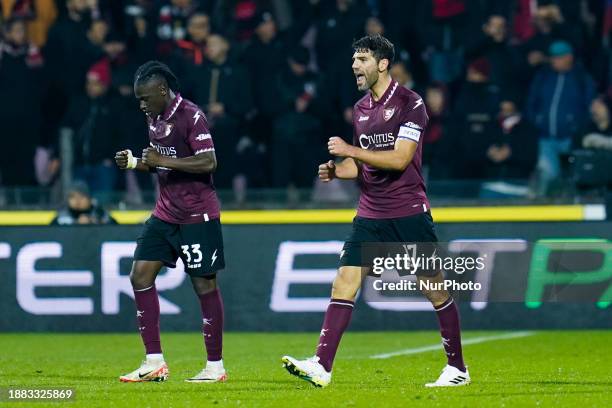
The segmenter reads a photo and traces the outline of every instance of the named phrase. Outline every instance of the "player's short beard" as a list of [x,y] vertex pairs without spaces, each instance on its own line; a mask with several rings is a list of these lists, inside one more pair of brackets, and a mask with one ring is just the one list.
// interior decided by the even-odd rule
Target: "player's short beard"
[[369,90],[378,81],[379,77],[378,73],[379,72],[375,71],[370,74],[364,74],[366,80],[363,86],[359,87],[358,86],[358,90],[364,92]]
[[362,91],[366,91],[372,88],[377,81],[378,83],[378,71],[374,71],[373,73],[372,71],[372,75],[366,75],[366,78],[365,89],[361,89]]

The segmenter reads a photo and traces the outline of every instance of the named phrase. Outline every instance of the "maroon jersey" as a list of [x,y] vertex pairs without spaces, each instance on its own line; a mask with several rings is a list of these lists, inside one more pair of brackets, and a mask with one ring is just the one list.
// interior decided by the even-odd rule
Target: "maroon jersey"
[[[219,218],[220,214],[220,206],[213,183],[212,174],[193,174],[174,170],[163,167],[156,167],[159,178],[160,192],[153,215],[169,223],[182,224],[196,223]],[[150,145],[163,155],[175,158],[183,158],[207,152],[214,151],[214,147],[212,137],[208,128],[207,119],[198,106],[177,94],[175,98],[166,111],[155,119],[148,118]]]
[[380,219],[404,217],[427,211],[429,207],[423,178],[421,173],[423,133],[428,123],[428,118],[422,98],[418,94],[399,85],[396,81],[392,81],[382,97],[376,102],[369,93],[355,104],[353,111],[354,144],[364,149],[379,151],[386,150],[393,150],[397,141],[401,139],[412,141],[418,145],[414,157],[405,170],[401,171],[382,170],[363,163],[358,178],[361,190],[357,214],[359,217]]

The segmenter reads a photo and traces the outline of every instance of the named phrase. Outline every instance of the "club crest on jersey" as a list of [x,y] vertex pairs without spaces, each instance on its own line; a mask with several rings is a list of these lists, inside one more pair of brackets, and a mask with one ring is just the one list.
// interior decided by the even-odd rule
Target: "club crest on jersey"
[[383,118],[386,122],[387,121],[391,119],[395,112],[395,107],[391,107],[389,108],[385,108],[383,111]]

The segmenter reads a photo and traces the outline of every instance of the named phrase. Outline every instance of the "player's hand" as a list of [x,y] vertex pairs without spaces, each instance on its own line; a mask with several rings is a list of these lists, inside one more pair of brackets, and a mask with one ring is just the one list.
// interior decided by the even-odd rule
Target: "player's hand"
[[162,160],[162,156],[156,149],[152,147],[148,147],[142,151],[142,155],[141,162],[151,167],[156,167],[160,165]]
[[353,148],[353,146],[346,143],[342,138],[334,136],[329,139],[328,143],[328,147],[329,153],[335,156],[347,157],[351,157],[351,153]]
[[[131,150],[127,149],[128,150],[123,150],[116,153],[115,157],[115,161],[117,165],[120,169],[133,169],[137,167],[137,160],[132,154]],[[109,167],[112,164],[108,163]]]
[[115,153],[115,162],[120,169],[127,169],[128,163],[128,152],[127,150],[123,150]]
[[335,178],[336,178],[336,168],[335,163],[332,159],[326,163],[319,165],[318,172],[319,179],[324,182],[328,182]]

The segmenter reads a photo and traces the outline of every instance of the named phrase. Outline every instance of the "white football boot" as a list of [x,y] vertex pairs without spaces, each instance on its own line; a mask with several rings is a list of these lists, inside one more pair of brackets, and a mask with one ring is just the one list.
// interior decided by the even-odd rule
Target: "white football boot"
[[468,385],[471,381],[469,373],[466,365],[466,370],[467,371],[463,372],[455,367],[448,365],[446,365],[442,371],[438,379],[433,383],[428,383],[424,385],[427,387],[448,387],[461,386]]
[[212,362],[208,361],[205,368],[193,377],[189,378],[184,381],[188,382],[201,383],[206,383],[223,382],[227,381],[228,377],[223,365],[223,361],[221,359],[220,361]]
[[121,382],[158,382],[167,381],[169,374],[169,370],[167,365],[163,359],[148,359],[142,362],[139,368],[132,372],[119,377]]
[[283,356],[282,359],[283,365],[287,370],[291,374],[311,383],[312,384],[317,387],[325,387],[331,382],[331,372],[327,372],[323,366],[319,362],[319,357],[315,356],[305,360],[298,360],[289,356]]

